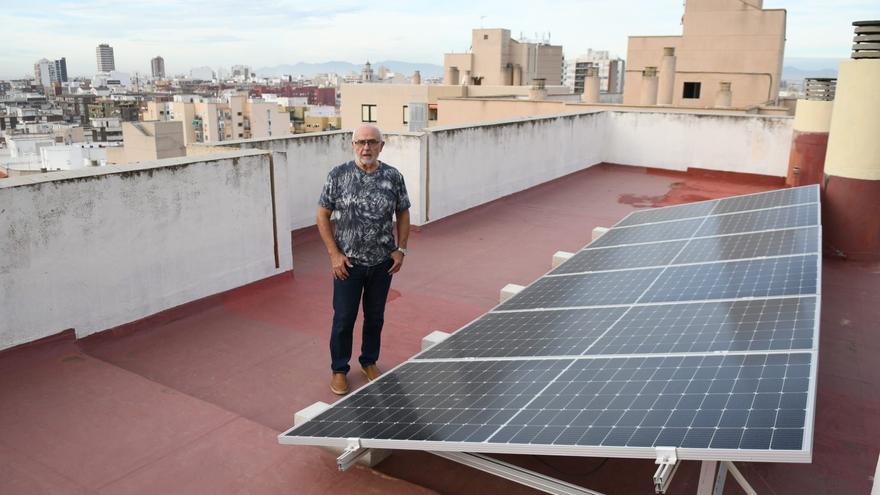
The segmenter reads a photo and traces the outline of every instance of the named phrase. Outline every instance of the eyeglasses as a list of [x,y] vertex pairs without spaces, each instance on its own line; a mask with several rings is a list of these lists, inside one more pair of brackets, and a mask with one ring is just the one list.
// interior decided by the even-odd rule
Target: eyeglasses
[[365,140],[356,140],[352,142],[357,146],[362,147],[366,145],[373,146],[374,146],[378,145],[381,141],[374,139],[369,139]]

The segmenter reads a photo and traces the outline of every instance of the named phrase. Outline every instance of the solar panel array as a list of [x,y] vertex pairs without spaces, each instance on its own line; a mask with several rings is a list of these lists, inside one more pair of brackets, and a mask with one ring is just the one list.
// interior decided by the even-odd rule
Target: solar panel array
[[809,462],[811,457],[820,298],[821,246],[818,186],[810,186],[634,212],[594,242],[499,306],[309,421],[278,436],[281,443],[344,446],[349,438],[358,438],[364,447],[480,452],[653,457],[657,447],[677,447],[679,458],[733,460]]

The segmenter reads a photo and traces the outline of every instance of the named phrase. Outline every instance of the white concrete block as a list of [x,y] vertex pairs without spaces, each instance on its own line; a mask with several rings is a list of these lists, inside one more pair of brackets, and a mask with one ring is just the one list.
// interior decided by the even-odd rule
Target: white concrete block
[[551,269],[554,269],[575,255],[573,253],[562,251],[557,251],[552,258],[551,265]]
[[520,285],[514,284],[507,284],[500,292],[500,303],[503,303],[524,289],[525,287]]
[[423,338],[421,342],[421,350],[424,351],[443,341],[447,339],[451,334],[441,331],[434,331]]
[[330,405],[324,402],[319,401],[295,413],[294,420],[294,426],[298,426],[312,419],[330,407]]
[[[319,401],[295,413],[294,421],[294,425],[298,426],[315,417],[330,407],[329,404]],[[367,453],[358,459],[357,463],[368,466],[372,468],[380,462],[390,456],[392,451],[387,449],[369,449]],[[340,448],[324,447],[324,449],[339,457],[344,450]]]
[[597,227],[593,229],[592,234],[591,240],[594,241],[606,233],[609,229],[610,228],[602,227]]

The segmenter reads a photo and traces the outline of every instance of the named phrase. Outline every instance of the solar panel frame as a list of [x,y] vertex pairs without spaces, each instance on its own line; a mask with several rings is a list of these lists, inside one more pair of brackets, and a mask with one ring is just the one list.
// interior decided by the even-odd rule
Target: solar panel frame
[[[806,351],[810,358],[806,405],[803,416],[802,449],[794,451],[774,451],[739,449],[696,449],[679,446],[676,451],[679,458],[696,460],[717,459],[735,461],[774,462],[811,462],[816,399],[817,371],[822,274],[821,269],[821,204],[816,200],[818,239],[817,253],[815,257],[816,269],[815,313],[812,346],[810,350],[773,351],[759,351],[729,352],[722,355],[743,355],[802,354]],[[565,446],[525,444],[497,444],[489,443],[395,440],[364,438],[358,438],[360,446],[366,448],[386,448],[466,452],[593,456],[631,458],[656,458],[658,445],[653,447],[625,447]],[[461,363],[495,361],[569,359],[561,356],[490,358],[418,359],[424,352],[393,368],[382,377],[387,376],[410,363],[444,362],[444,361]],[[290,436],[299,427],[294,427],[278,436],[279,443],[286,444],[321,445],[333,447],[344,447],[350,444],[351,438],[317,438]],[[667,357],[679,355],[673,354],[622,355],[602,356],[588,355],[576,357],[572,361],[584,359],[605,359],[652,356]],[[355,397],[364,390],[376,384],[373,382],[337,402],[333,407]],[[643,302],[624,306],[639,307],[665,303],[647,303]],[[709,356],[704,352],[681,354],[685,356]],[[700,302],[733,301],[739,299],[704,300]],[[770,300],[790,297],[790,296],[760,298]],[[809,186],[817,190],[811,193],[818,199],[818,187]],[[490,312],[499,312],[500,304]],[[593,307],[600,308],[617,306],[616,305]],[[670,304],[687,304],[687,302],[678,302]],[[583,249],[595,248],[592,244]],[[551,274],[548,272],[537,281]],[[693,234],[691,239],[698,238]]]

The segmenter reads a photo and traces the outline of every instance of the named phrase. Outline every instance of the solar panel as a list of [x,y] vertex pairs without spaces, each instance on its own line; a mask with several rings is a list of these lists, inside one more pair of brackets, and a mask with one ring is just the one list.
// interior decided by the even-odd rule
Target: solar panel
[[343,446],[356,437],[363,447],[470,452],[587,455],[654,458],[658,447],[675,447],[679,459],[809,462],[811,458],[820,297],[821,241],[818,187],[811,186],[633,213],[569,260],[490,312],[476,319],[445,340],[340,401],[317,417],[279,436],[280,443]]
[[706,300],[736,298],[755,298],[788,295],[804,295],[817,293],[818,268],[818,255],[799,256],[679,266],[670,267],[658,277],[655,284],[637,301],[642,302],[661,302]]
[[640,211],[634,212],[615,225],[615,227],[635,225],[699,217],[707,215],[711,212],[717,203],[716,200],[707,201]]
[[698,237],[781,229],[795,227],[819,225],[818,210],[814,205],[799,205],[794,206],[747,212],[706,217],[705,223],[703,223],[696,235]]
[[417,359],[484,357],[546,356],[579,355],[586,351],[598,337],[614,324],[625,312],[625,307],[612,308],[494,313],[490,313],[466,326],[444,341],[442,346],[437,346],[419,355]]
[[577,253],[571,258],[550,273],[554,275],[593,271],[659,266],[665,265],[672,261],[685,245],[687,240],[669,242],[651,243],[609,248],[586,249]]
[[703,222],[703,218],[691,219],[633,226],[629,227],[615,227],[590,244],[590,247],[603,247],[671,240],[686,239],[691,238]]
[[559,276],[542,278],[498,307],[499,310],[574,307],[632,303],[637,301],[652,282],[663,270],[659,268],[652,268]]
[[768,351],[809,350],[813,348],[817,306],[815,296],[714,302],[694,302],[688,303],[633,306],[613,327],[590,347],[588,352],[592,355],[692,353],[711,353],[723,351]]
[[770,231],[737,235],[692,239],[672,263],[691,263],[776,256],[817,253],[819,248],[819,228],[815,227]]
[[819,191],[818,187],[807,186],[805,187],[786,189],[764,193],[751,194],[722,199],[718,201],[716,206],[712,213],[717,214],[736,212],[811,203],[819,203]]
[[331,439],[341,446],[350,438],[360,438],[363,446],[384,448],[417,447],[426,450],[452,448],[468,452],[528,452],[567,446],[565,452],[602,455],[607,450],[621,447],[646,448],[675,445],[683,449],[729,449],[731,459],[747,459],[769,450],[796,451],[803,450],[812,357],[810,353],[665,356],[537,360],[408,362],[295,430],[297,443],[308,443],[308,437]]

